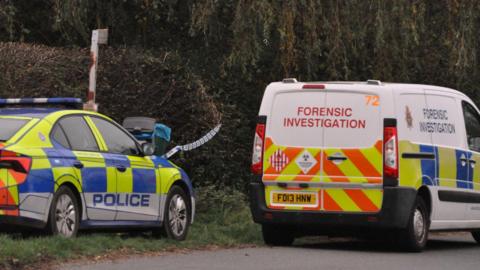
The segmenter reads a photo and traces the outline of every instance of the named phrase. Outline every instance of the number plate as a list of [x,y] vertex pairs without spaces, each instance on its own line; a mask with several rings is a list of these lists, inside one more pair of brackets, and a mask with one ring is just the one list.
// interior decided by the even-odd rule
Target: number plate
[[317,193],[311,192],[272,192],[272,203],[274,204],[281,205],[304,206],[314,206],[318,205],[318,202]]

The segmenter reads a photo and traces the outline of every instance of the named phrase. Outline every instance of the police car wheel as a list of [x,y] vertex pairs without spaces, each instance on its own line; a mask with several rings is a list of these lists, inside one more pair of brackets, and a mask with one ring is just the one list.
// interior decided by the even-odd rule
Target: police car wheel
[[264,241],[266,245],[275,246],[290,246],[293,244],[294,240],[294,235],[292,231],[287,228],[284,227],[266,224],[262,224],[262,233]]
[[399,236],[404,248],[409,251],[416,252],[420,252],[425,248],[428,238],[429,227],[430,221],[429,221],[427,208],[423,199],[419,197],[417,197],[415,204],[408,223],[407,228],[403,230]]
[[164,216],[163,234],[172,239],[180,241],[185,240],[190,224],[191,208],[187,196],[185,192],[181,187],[177,186],[172,186],[168,194],[165,207]]
[[480,231],[473,231],[471,232],[473,237],[479,245],[480,243]]
[[80,219],[79,207],[78,202],[76,198],[71,189],[65,186],[61,186],[54,195],[50,209],[49,216],[49,221],[48,228],[50,232],[54,235],[58,235],[69,238],[71,237],[75,237],[78,231]]

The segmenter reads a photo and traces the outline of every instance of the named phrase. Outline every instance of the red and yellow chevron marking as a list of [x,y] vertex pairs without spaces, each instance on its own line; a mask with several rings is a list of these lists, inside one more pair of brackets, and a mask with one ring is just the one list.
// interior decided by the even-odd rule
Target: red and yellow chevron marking
[[[280,182],[297,181],[323,182],[330,183],[344,183],[348,187],[348,183],[357,184],[380,184],[383,182],[382,173],[382,150],[383,144],[380,139],[372,147],[359,149],[352,149],[330,148],[324,149],[316,148],[283,147],[275,145],[271,138],[266,139],[264,158],[264,173],[263,180],[267,182],[282,181]],[[283,206],[279,209],[300,210],[317,210],[343,212],[378,212],[381,207],[383,199],[383,188],[381,187],[373,189],[329,188],[323,189],[317,188],[316,191],[323,202],[316,209],[292,206]],[[278,150],[279,149],[288,156],[289,163],[280,171],[275,170],[269,162],[270,156]],[[308,151],[315,159],[317,163],[305,174],[295,161],[303,151]],[[278,188],[274,186],[266,186],[266,197],[267,205],[272,208],[278,209],[280,207],[271,205],[270,193]],[[348,159],[338,163],[328,160],[328,156],[341,155]],[[305,191],[309,189],[299,189]],[[289,188],[287,190],[293,190]]]
[[[12,170],[0,169],[0,205],[5,206],[17,206],[19,203],[19,195],[17,185],[25,181],[26,175],[24,174],[18,173]],[[0,210],[0,215],[5,215],[18,216],[20,210],[16,209],[14,210]]]
[[[14,187],[4,188],[0,188],[0,203],[4,206],[18,206],[19,201],[18,190],[16,186]],[[17,209],[11,210],[0,210],[0,215],[2,215],[19,216],[19,212],[18,207]]]
[[[290,147],[279,146],[274,144],[271,138],[267,137],[265,142],[264,163],[264,181],[275,181],[279,180],[284,181],[319,181],[321,158],[321,149],[310,148]],[[304,151],[308,151],[315,160],[315,164],[308,172],[304,173],[301,168],[297,165],[296,160]],[[277,171],[270,162],[270,158],[277,150],[281,150],[288,158],[289,163],[281,171]]]

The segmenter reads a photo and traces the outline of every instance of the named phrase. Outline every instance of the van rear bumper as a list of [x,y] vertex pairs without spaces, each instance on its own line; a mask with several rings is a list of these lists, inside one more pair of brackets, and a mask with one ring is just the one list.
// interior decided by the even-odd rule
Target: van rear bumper
[[382,208],[378,213],[340,213],[304,211],[280,210],[268,209],[265,202],[265,188],[263,183],[257,182],[250,183],[250,206],[253,218],[256,223],[278,225],[293,226],[299,228],[319,229],[328,228],[349,228],[353,229],[370,228],[387,228],[397,229],[406,227],[411,212],[413,208],[416,195],[416,190],[412,188],[398,187],[385,187]]

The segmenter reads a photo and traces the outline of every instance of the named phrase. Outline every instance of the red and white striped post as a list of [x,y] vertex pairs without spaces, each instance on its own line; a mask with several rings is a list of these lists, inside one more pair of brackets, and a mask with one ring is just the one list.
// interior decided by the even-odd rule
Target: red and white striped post
[[84,110],[98,111],[98,104],[95,103],[96,85],[96,74],[98,63],[98,56],[99,44],[107,44],[108,36],[108,29],[97,29],[92,31],[91,47],[90,56],[91,59],[89,69],[89,87],[87,95],[87,101],[84,105]]

